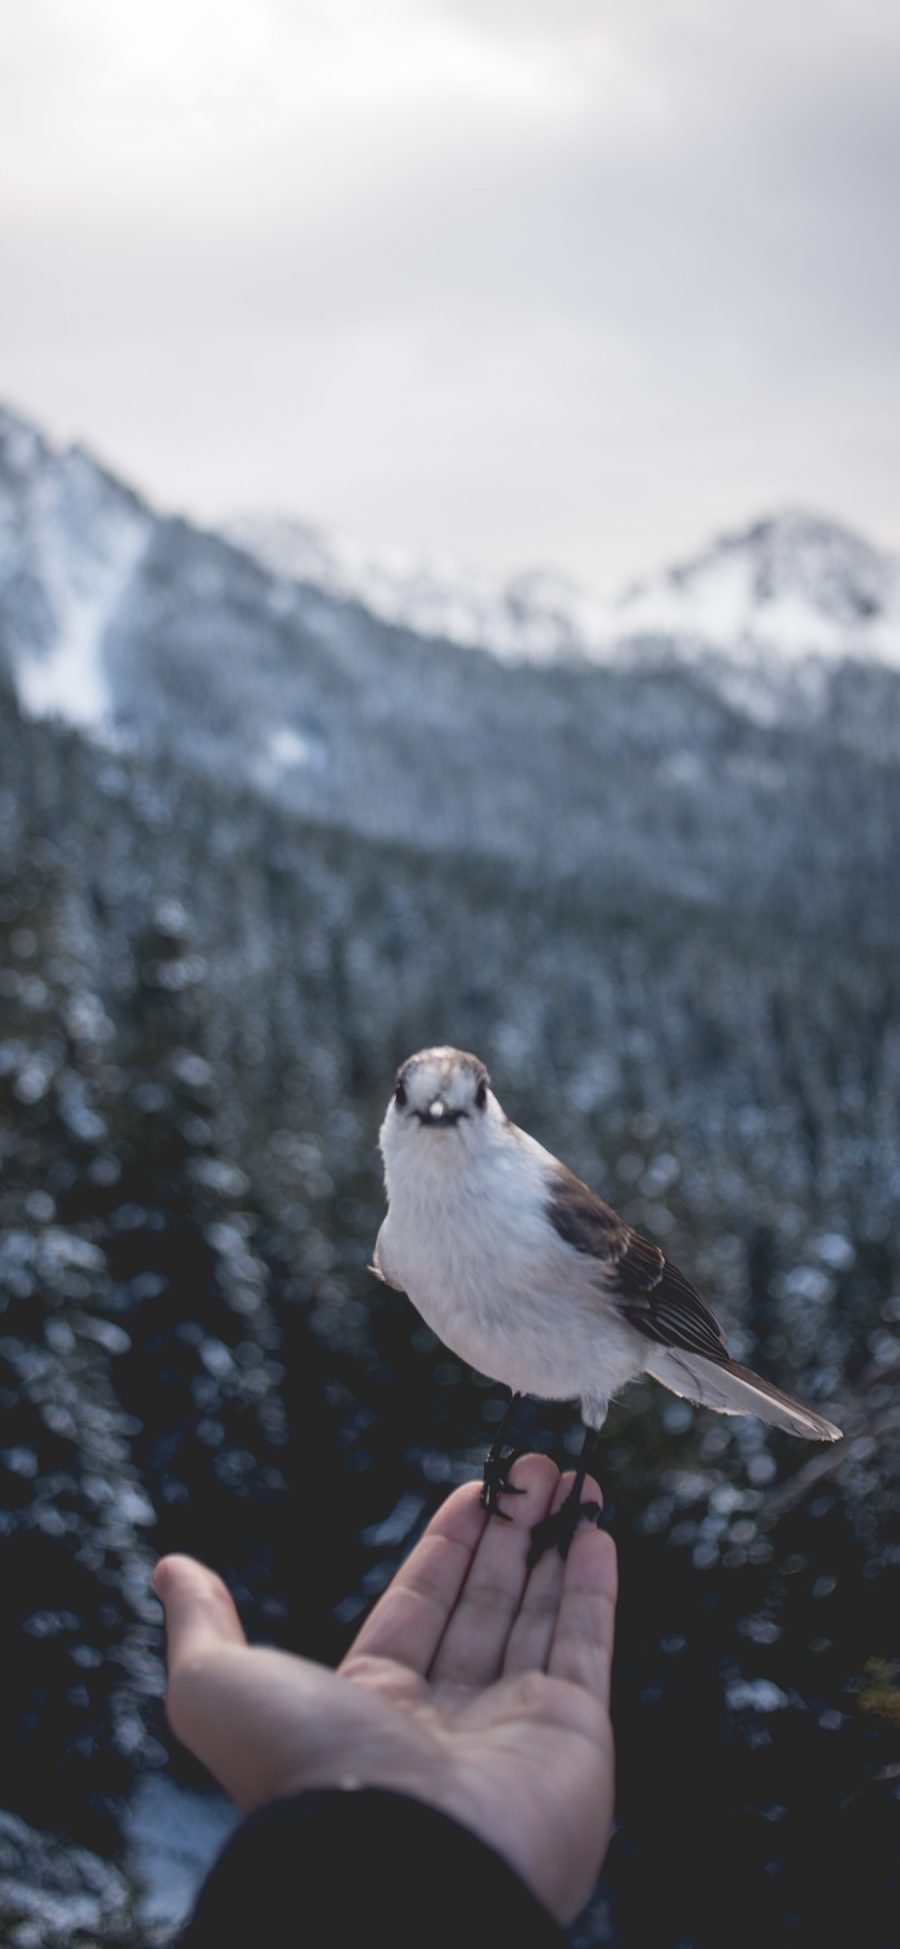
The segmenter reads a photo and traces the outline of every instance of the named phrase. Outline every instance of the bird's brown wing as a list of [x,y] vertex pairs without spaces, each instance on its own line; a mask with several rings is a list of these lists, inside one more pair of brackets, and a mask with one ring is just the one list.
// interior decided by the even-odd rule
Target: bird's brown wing
[[723,1333],[711,1310],[683,1274],[658,1247],[642,1237],[564,1166],[557,1166],[547,1214],[558,1233],[572,1248],[596,1260],[602,1272],[603,1290],[635,1328],[662,1345],[682,1349],[726,1365],[729,1359]]

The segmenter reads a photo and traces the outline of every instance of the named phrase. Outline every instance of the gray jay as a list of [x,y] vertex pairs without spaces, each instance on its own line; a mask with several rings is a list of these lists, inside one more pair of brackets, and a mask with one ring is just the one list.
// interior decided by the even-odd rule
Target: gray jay
[[676,1394],[724,1413],[754,1413],[780,1428],[812,1440],[835,1441],[841,1430],[730,1357],[715,1315],[681,1272],[541,1145],[506,1118],[480,1059],[447,1046],[420,1051],[401,1065],[380,1132],[389,1207],[376,1242],[373,1270],[388,1284],[406,1293],[437,1336],[464,1361],[512,1390],[512,1402],[485,1464],[484,1506],[500,1516],[499,1496],[515,1491],[508,1478],[517,1451],[503,1451],[513,1412],[522,1395],[579,1402],[587,1433],[571,1493],[557,1515],[548,1518],[533,1532],[531,1561],[555,1543],[565,1556],[581,1515],[601,1521],[598,1503],[580,1503],[585,1473],[611,1401],[628,1382],[646,1372]]

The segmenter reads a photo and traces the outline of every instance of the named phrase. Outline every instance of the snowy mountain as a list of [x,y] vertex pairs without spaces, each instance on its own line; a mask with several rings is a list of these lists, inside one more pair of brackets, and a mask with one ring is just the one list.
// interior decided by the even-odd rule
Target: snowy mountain
[[[130,715],[116,672],[115,636],[134,622],[134,603],[148,598],[147,569],[164,538],[205,557],[200,579],[210,593],[237,572],[238,554],[262,570],[255,597],[268,618],[302,618],[332,639],[354,634],[348,610],[422,640],[485,650],[507,662],[632,665],[701,661],[737,705],[770,717],[772,689],[808,658],[836,662],[848,656],[900,668],[900,563],[836,522],[802,512],[786,512],[718,540],[695,558],[641,582],[615,602],[605,601],[562,574],[533,570],[502,582],[443,557],[423,560],[399,548],[380,549],[285,518],[242,517],[214,537],[157,514],[80,447],[56,448],[29,421],[0,408],[0,617],[6,653],[23,708],[96,729]],[[306,725],[278,725],[260,767],[275,771],[321,757],[321,744]]]
[[353,538],[332,536],[310,525],[278,517],[242,517],[227,525],[226,534],[279,576],[315,587],[337,600],[357,602],[377,616],[428,637],[486,649],[508,660],[551,660],[581,656],[600,663],[632,654],[641,639],[664,640],[681,655],[700,649],[731,658],[859,655],[900,665],[900,563],[836,522],[795,510],[758,523],[742,533],[723,536],[699,556],[640,583],[615,602],[604,601],[570,578],[547,572],[523,573],[503,583],[443,558],[422,560],[399,548],[376,550]]
[[276,801],[307,820],[388,841],[500,855],[570,874],[603,860],[611,873],[667,878],[706,896],[717,877],[725,830],[751,835],[787,776],[775,733],[792,738],[791,790],[814,793],[820,744],[852,751],[867,764],[897,761],[900,648],[895,564],[838,526],[797,514],[762,523],[605,608],[555,578],[527,577],[503,588],[346,551],[302,529],[229,538],[156,513],[80,449],[58,450],[22,418],[0,413],[0,667],[28,716],[56,715],[110,747]]
[[746,531],[723,537],[700,556],[637,586],[616,609],[616,630],[620,638],[652,634],[692,642],[732,655],[763,650],[789,661],[807,654],[832,658],[853,655],[900,666],[900,559],[883,553],[839,523],[802,511],[791,511],[759,522]]
[[340,602],[358,603],[382,620],[429,638],[485,650],[510,661],[545,661],[587,653],[599,657],[610,652],[614,639],[612,607],[591,595],[572,578],[546,571],[524,572],[504,581],[445,556],[422,557],[398,546],[376,548],[352,536],[331,534],[313,525],[285,517],[249,515],[235,518],[224,529],[226,536],[279,576],[315,587]]

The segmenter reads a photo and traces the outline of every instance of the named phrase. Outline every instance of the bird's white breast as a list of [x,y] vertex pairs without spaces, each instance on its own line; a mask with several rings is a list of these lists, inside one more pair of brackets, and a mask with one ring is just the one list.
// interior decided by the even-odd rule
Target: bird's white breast
[[556,1233],[546,1212],[553,1160],[534,1140],[507,1127],[474,1158],[455,1131],[415,1132],[386,1159],[390,1209],[378,1237],[378,1260],[390,1281],[404,1290],[441,1340],[476,1369],[520,1392],[558,1399],[611,1394],[637,1371],[632,1331],[618,1323],[601,1301],[597,1263],[575,1251]]

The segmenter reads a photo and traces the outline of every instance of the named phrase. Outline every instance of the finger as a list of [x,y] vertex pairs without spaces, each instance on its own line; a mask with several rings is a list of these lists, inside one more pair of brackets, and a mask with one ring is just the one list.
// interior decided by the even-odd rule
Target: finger
[[428,1670],[463,1587],[488,1519],[481,1506],[479,1484],[468,1483],[450,1495],[429,1523],[423,1535],[388,1587],[358,1634],[343,1666],[361,1655],[391,1658],[422,1674]]
[[155,1569],[152,1581],[154,1590],[163,1605],[166,1623],[168,1672],[170,1681],[179,1670],[211,1650],[225,1644],[245,1644],[245,1636],[232,1599],[221,1579],[205,1566],[187,1556],[173,1555],[161,1559]]
[[[503,1674],[512,1675],[531,1670],[546,1670],[556,1626],[562,1590],[564,1565],[559,1551],[554,1548],[546,1551],[529,1575],[520,1607],[507,1644],[503,1662]],[[569,1472],[558,1479],[549,1511],[554,1515],[563,1504],[574,1482],[574,1472]]]
[[259,1661],[284,1661],[284,1654],[253,1650],[247,1644],[233,1601],[218,1575],[185,1555],[162,1558],[153,1575],[153,1586],[166,1614],[168,1680],[166,1698],[167,1717],[174,1733],[245,1812],[269,1796],[266,1785],[282,1759],[280,1745],[289,1729],[290,1717],[283,1701],[283,1687],[264,1683]]
[[488,1521],[457,1604],[448,1621],[429,1674],[435,1682],[480,1685],[491,1683],[500,1673],[507,1642],[518,1611],[527,1580],[527,1557],[532,1527],[547,1514],[558,1479],[558,1470],[548,1456],[531,1455],[521,1458],[513,1468],[514,1485],[523,1492],[511,1500],[509,1522]]
[[576,1532],[564,1567],[560,1605],[547,1667],[549,1674],[581,1685],[604,1705],[608,1705],[617,1591],[617,1562],[615,1546],[610,1535],[584,1522]]

